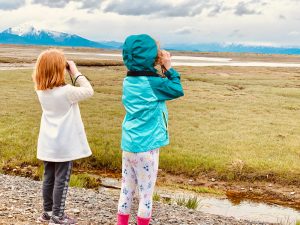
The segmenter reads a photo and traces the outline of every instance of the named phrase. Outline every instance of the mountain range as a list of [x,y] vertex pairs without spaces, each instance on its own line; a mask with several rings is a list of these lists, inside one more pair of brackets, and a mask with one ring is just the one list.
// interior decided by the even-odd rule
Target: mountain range
[[[122,42],[108,41],[100,42],[92,41],[88,39],[81,37],[75,34],[70,34],[62,32],[53,31],[42,29],[38,29],[32,26],[28,25],[24,25],[16,27],[9,28],[0,33],[0,43],[3,44],[37,45],[56,46],[85,47],[95,48],[112,49],[121,49],[123,44]],[[207,43],[193,44],[185,44],[180,43],[176,44],[166,44],[162,47],[168,50],[187,51],[210,52],[227,52],[248,53],[271,54],[300,54],[300,47],[283,47],[259,46],[240,44]]]
[[20,26],[7,29],[0,33],[0,44],[12,44],[35,45],[58,46],[83,47],[99,48],[112,49],[117,49],[122,47],[122,43],[110,41],[111,42],[98,42],[92,41],[74,34],[70,34],[66,33],[47,30],[42,29],[38,29],[32,26],[24,25],[26,26]]
[[268,54],[290,54],[299,55],[300,53],[300,47],[277,47],[258,45],[253,45],[237,44],[233,43],[229,44],[217,43],[205,43],[201,44],[168,44],[164,46],[166,49],[171,50],[183,51],[216,52],[224,52],[243,53],[247,53]]

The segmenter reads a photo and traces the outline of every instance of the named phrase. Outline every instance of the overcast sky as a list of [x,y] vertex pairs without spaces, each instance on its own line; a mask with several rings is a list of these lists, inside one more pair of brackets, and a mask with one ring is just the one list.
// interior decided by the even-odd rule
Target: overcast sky
[[248,43],[255,44],[300,46],[300,0],[80,0],[0,0],[0,30],[26,23],[42,28],[76,34],[95,41],[110,40],[122,41],[127,35],[135,33],[148,33],[152,35],[163,43],[201,43],[205,42],[238,43]]

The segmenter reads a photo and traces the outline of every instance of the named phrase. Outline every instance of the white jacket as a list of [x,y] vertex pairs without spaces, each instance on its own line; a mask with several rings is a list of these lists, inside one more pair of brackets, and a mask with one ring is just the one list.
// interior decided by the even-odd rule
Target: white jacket
[[87,140],[79,108],[78,102],[92,96],[94,92],[92,87],[89,82],[84,76],[79,76],[77,81],[80,87],[76,87],[68,85],[42,91],[38,89],[37,94],[43,111],[41,121],[37,150],[37,158],[44,161],[57,162],[61,162],[70,161],[90,156],[92,153]]

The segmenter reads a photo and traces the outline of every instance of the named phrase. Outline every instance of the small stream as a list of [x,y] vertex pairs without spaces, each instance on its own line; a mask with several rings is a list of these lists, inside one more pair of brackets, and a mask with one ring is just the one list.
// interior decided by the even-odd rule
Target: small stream
[[[186,198],[186,199],[197,196],[199,203],[197,210],[206,213],[229,217],[233,217],[238,219],[242,219],[252,221],[263,222],[280,223],[284,225],[295,225],[297,220],[300,221],[300,211],[294,209],[273,204],[259,203],[248,201],[250,200],[240,201],[239,203],[233,202],[223,196],[214,196],[202,194],[197,194],[193,192],[189,191],[163,187],[157,187],[156,191],[162,198],[173,199],[171,200],[175,205],[176,199],[182,198]],[[102,178],[102,182],[105,186],[109,187],[120,188],[120,183],[117,179],[107,178]]]
[[[218,67],[222,66],[243,67],[268,67],[273,68],[277,67],[286,68],[300,68],[300,63],[284,62],[260,62],[250,61],[246,62],[242,61],[235,61],[231,58],[211,57],[182,56],[178,56],[174,55],[172,58],[172,66],[181,66],[204,67],[212,67],[210,66]],[[115,53],[93,53],[71,52],[65,52],[65,55],[69,56],[76,55],[84,57],[93,57],[98,58],[102,60],[115,60],[122,61],[122,55]],[[35,64],[0,64],[0,70],[26,69],[30,68],[31,70]]]
[[[175,66],[191,66],[195,67],[222,66],[245,67],[268,67],[275,68],[273,67],[294,68],[300,68],[300,63],[276,62],[259,62],[251,61],[247,62],[241,61],[234,61],[232,58],[213,57],[186,56],[181,56],[173,55],[172,58],[172,64]],[[65,52],[66,55],[78,55],[87,56],[92,57],[90,56],[98,57],[101,59],[118,60],[122,61],[122,55],[118,53],[95,53],[69,52]]]
[[237,205],[232,203],[229,199],[221,199],[206,197],[200,197],[200,205],[198,210],[208,213],[221,215],[229,217],[234,217],[240,219],[244,219],[252,221],[271,222],[279,222],[283,224],[296,224],[296,220],[300,220],[300,212],[296,210],[289,208],[276,205],[272,205],[263,203],[256,203],[249,201],[243,201]]

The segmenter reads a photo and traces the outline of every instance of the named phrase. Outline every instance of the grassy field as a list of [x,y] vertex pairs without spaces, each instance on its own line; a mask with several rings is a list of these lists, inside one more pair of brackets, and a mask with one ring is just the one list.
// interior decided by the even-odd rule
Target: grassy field
[[[239,68],[223,67],[199,68],[181,67],[182,79],[185,91],[185,96],[178,100],[169,102],[171,144],[161,150],[160,168],[171,173],[192,176],[207,174],[212,177],[224,180],[267,180],[300,185],[300,73],[295,69],[257,68]],[[105,168],[111,170],[119,170],[121,163],[120,138],[121,128],[124,112],[121,102],[121,87],[126,68],[120,66],[112,67],[82,68],[82,70],[92,81],[95,91],[94,97],[80,104],[82,115],[91,147],[93,151],[93,156],[84,160],[77,161],[75,166],[84,169]],[[31,70],[16,70],[12,71],[0,71],[0,169],[5,165],[15,166],[24,164],[41,165],[36,158],[36,147],[41,111],[31,80]]]

